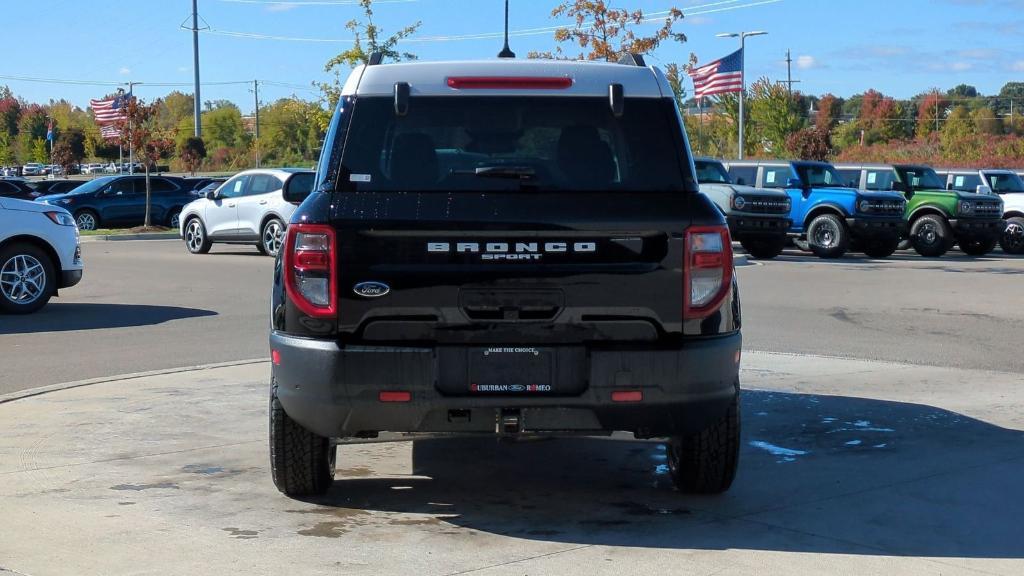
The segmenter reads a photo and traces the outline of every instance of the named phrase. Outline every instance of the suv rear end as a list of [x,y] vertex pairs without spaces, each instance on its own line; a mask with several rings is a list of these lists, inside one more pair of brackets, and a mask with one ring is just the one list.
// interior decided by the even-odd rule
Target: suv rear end
[[[279,490],[293,496],[323,493],[332,483],[336,443],[376,438],[385,433],[546,434],[603,434],[625,430],[640,438],[669,438],[670,469],[678,486],[693,492],[721,492],[730,486],[738,458],[740,313],[728,227],[713,203],[698,192],[685,133],[664,74],[643,66],[545,61],[494,61],[402,64],[356,68],[349,79],[327,135],[313,191],[294,214],[276,267],[272,307],[271,464]],[[297,177],[285,183],[285,198],[292,197]]]

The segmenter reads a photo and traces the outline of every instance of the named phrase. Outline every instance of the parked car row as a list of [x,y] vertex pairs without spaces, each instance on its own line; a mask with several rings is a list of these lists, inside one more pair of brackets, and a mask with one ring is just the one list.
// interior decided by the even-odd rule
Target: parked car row
[[978,256],[991,252],[998,243],[1009,254],[1024,254],[1024,183],[1018,174],[1006,170],[945,171],[941,175],[926,165],[833,165],[822,162],[774,160],[724,161],[702,158],[694,160],[701,191],[710,197],[726,215],[733,236],[755,258],[771,258],[778,255],[789,240],[823,258],[837,258],[852,250],[878,258],[887,257],[900,248],[912,248],[924,257],[940,257],[957,244],[966,254]]

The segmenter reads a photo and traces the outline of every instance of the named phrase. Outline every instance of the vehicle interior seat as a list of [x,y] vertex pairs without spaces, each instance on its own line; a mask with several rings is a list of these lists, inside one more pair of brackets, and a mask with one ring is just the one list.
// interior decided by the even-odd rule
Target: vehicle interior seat
[[571,188],[573,184],[581,184],[587,188],[612,184],[616,175],[616,167],[610,147],[601,139],[596,127],[578,125],[563,128],[558,144],[557,153],[559,168],[569,182]]

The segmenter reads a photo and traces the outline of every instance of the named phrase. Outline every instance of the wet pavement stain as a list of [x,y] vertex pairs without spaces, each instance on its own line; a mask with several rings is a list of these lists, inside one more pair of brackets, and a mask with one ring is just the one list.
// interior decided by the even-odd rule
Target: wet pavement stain
[[154,489],[180,489],[177,484],[169,482],[161,482],[163,483],[143,484],[121,484],[109,487],[111,490],[126,491],[140,491]]
[[225,471],[224,467],[214,466],[210,466],[195,464],[189,464],[182,468],[183,472],[205,475],[217,474]]
[[683,515],[690,514],[691,511],[681,508],[664,508],[652,507],[636,502],[616,502],[609,505],[623,510],[625,514],[632,516],[678,515]]
[[336,475],[343,477],[368,477],[373,475],[374,473],[371,469],[365,466],[357,466],[350,468],[337,470]]
[[237,539],[254,539],[258,537],[258,531],[250,530],[245,530],[233,527],[222,528],[223,531],[228,532],[231,537]]
[[407,519],[397,519],[388,521],[388,525],[399,526],[434,526],[441,525],[442,521],[440,518],[433,517],[429,518]]

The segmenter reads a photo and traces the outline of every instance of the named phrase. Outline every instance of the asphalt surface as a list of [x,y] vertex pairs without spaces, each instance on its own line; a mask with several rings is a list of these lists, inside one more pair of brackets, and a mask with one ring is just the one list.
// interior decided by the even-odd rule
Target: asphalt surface
[[[216,246],[208,256],[189,255],[180,241],[84,242],[85,274],[82,284],[67,290],[38,314],[24,317],[0,316],[0,344],[4,367],[0,374],[0,394],[58,383],[137,372],[266,357],[269,296],[273,260],[246,246]],[[885,261],[853,256],[837,261],[825,261],[793,251],[774,261],[756,262],[738,269],[743,304],[745,349],[790,352],[1024,373],[1020,328],[1024,323],[1024,258],[996,255],[979,259],[966,257],[955,251],[945,258],[928,260],[907,252]]]

